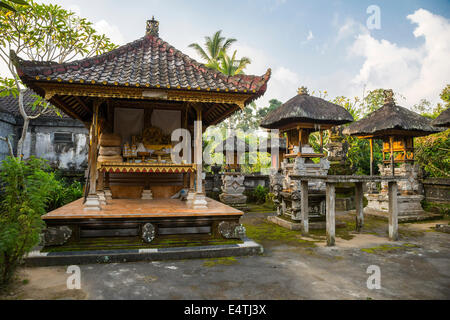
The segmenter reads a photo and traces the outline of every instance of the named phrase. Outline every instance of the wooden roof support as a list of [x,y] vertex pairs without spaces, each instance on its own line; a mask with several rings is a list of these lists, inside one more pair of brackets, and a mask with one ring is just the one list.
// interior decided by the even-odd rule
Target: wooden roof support
[[66,108],[64,103],[56,96],[54,96],[48,101],[55,105],[59,108],[63,110],[64,112],[70,116],[83,122],[83,119],[77,114]]
[[92,115],[93,113],[92,111],[85,103],[81,98],[77,96],[73,96],[73,97],[81,106],[89,115]]

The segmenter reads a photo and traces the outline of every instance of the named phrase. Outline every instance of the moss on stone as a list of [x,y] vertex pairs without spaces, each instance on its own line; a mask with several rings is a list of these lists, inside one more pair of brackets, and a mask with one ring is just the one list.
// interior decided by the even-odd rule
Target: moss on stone
[[418,248],[419,246],[410,243],[406,243],[404,244],[399,246],[389,245],[382,245],[370,248],[365,248],[361,249],[361,251],[372,254],[380,254],[384,252],[389,252],[407,248]]
[[247,232],[247,236],[255,241],[259,241],[263,242],[268,241],[274,241],[279,243],[292,244],[299,244],[305,247],[316,247],[315,242],[319,241],[311,241],[302,239],[302,235],[299,231],[295,231],[289,230],[274,224],[264,221],[255,224],[244,224]]
[[238,263],[237,259],[234,257],[225,257],[221,258],[216,258],[206,259],[203,264],[203,266],[208,267],[213,267],[219,265],[232,265]]

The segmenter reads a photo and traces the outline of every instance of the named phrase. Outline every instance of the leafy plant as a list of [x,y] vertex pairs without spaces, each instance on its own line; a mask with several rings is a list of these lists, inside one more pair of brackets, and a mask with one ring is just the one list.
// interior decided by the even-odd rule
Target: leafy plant
[[[23,86],[17,73],[15,66],[16,59],[15,55],[34,61],[50,61],[60,63],[71,61],[76,58],[87,57],[104,53],[117,47],[104,35],[97,33],[92,23],[83,18],[78,17],[75,13],[53,4],[39,4],[32,0],[28,2],[21,0],[10,0],[7,4],[9,10],[0,10],[0,59],[8,68],[10,75],[5,79],[0,79],[0,95],[11,94],[18,98],[19,111],[24,121],[21,136],[18,142],[16,152],[18,156],[22,155],[23,147],[27,134],[30,121],[50,111],[58,111],[55,107],[39,99],[32,105],[33,111],[37,109],[34,115],[27,114],[24,104],[22,90]],[[1,0],[0,4],[6,4],[5,0]]]
[[268,188],[258,185],[253,192],[253,197],[257,205],[258,204],[262,204],[266,202],[266,198],[269,192]]
[[81,183],[77,181],[75,181],[70,184],[63,180],[57,179],[53,173],[50,173],[51,181],[51,185],[49,193],[49,199],[46,208],[47,212],[54,210],[78,199],[82,197],[83,193],[83,189]]
[[52,177],[47,171],[49,168],[43,160],[32,157],[28,160],[20,162],[17,158],[9,157],[2,162],[0,177],[2,197],[0,207],[0,288],[8,284],[12,277],[23,256],[33,248],[39,241],[39,235],[44,224],[40,216],[45,213],[46,204],[49,198],[49,193],[51,189]]
[[415,159],[425,171],[427,176],[434,177],[450,177],[450,129],[443,132],[415,139]]

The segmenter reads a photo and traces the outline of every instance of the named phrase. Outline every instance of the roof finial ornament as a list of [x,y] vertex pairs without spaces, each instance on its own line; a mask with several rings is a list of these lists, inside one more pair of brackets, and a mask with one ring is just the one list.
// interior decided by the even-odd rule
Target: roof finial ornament
[[303,86],[299,88],[298,91],[298,95],[308,95],[308,89],[304,86]]
[[392,89],[388,89],[383,91],[384,97],[384,104],[387,105],[393,105],[395,104],[394,97],[393,99],[394,94]]
[[151,20],[147,20],[146,31],[147,36],[149,34],[156,37],[159,37],[159,22],[153,18],[155,17],[153,15]]

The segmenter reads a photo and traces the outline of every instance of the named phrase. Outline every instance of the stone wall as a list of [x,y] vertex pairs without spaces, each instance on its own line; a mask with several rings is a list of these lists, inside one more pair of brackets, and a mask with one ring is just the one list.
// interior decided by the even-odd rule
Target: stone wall
[[430,178],[422,180],[424,191],[425,197],[425,201],[430,203],[439,204],[450,206],[450,179],[446,178]]
[[[16,119],[11,114],[4,112],[0,112],[0,136],[5,137],[9,136],[14,134],[14,130],[16,123]],[[9,151],[7,143],[3,141],[0,141],[0,161],[4,160],[9,154]]]
[[[69,175],[79,175],[83,173],[87,166],[88,144],[89,132],[80,121],[75,120],[68,118],[46,118],[42,117],[31,121],[26,139],[24,145],[24,158],[35,156],[48,160],[50,165],[54,168],[65,172]],[[6,136],[13,135],[13,147],[16,148],[18,140],[21,135],[23,121],[21,118],[5,112],[0,112],[0,136]],[[0,141],[0,161],[4,159],[9,153],[7,144]],[[67,138],[65,141],[58,141],[55,137],[62,134]]]
[[[256,174],[252,175],[244,175],[244,184],[246,191],[253,191],[259,185],[269,188],[270,184],[268,175],[259,175]],[[208,192],[212,192],[214,187],[214,175],[212,174],[206,174],[205,183],[205,191]],[[220,188],[222,184],[221,174],[219,174],[221,178],[217,180],[219,181],[218,189],[221,190]]]

